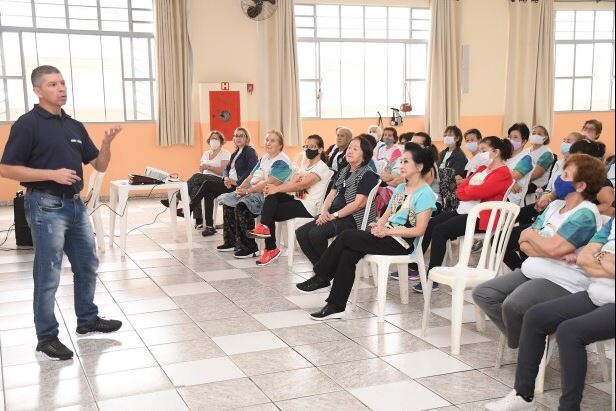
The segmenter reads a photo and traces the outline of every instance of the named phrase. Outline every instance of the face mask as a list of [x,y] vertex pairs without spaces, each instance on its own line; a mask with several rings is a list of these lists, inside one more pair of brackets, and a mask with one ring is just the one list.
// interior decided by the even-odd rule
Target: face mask
[[315,158],[319,155],[319,150],[317,149],[306,149],[305,151],[305,155],[307,159],[311,160]]
[[383,142],[388,146],[390,146],[394,144],[394,139],[392,138],[383,138]]
[[534,134],[530,136],[530,142],[533,144],[543,144],[544,142],[544,137],[540,135]]
[[488,166],[492,163],[493,159],[491,157],[489,152],[484,152],[477,155],[480,165],[487,166]]
[[558,199],[563,200],[565,199],[567,195],[576,191],[573,181],[566,181],[562,180],[561,176],[558,176],[554,184],[555,194]]
[[210,142],[209,144],[212,149],[215,150],[219,148],[221,144],[219,140],[210,140]]
[[451,136],[445,136],[443,139],[444,144],[447,146],[451,146],[455,144],[455,138]]
[[521,148],[522,146],[522,142],[520,141],[514,140],[510,140],[510,141],[512,145],[514,150],[517,150]]
[[471,153],[475,153],[478,149],[478,143],[476,142],[468,142],[467,144],[466,142],[466,147]]
[[561,145],[560,149],[563,156],[567,157],[569,154],[570,148],[572,144],[571,143],[563,142]]

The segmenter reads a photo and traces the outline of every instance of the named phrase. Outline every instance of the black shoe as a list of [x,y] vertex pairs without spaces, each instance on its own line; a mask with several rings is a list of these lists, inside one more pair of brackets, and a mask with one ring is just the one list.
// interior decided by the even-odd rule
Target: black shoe
[[[234,245],[226,244],[226,243],[219,246],[217,246],[217,251],[222,252],[231,252],[235,251],[235,247]],[[203,232],[202,235],[204,235]]]
[[61,342],[59,340],[56,336],[55,338],[38,343],[36,349],[37,352],[40,352],[49,358],[53,360],[70,360],[73,356],[73,352]]
[[322,280],[315,275],[309,279],[301,283],[296,284],[296,288],[301,291],[305,293],[309,293],[319,289],[328,287],[330,285],[329,281]]
[[109,320],[98,317],[94,321],[77,327],[76,332],[79,334],[85,334],[93,332],[100,333],[109,333],[114,332],[120,329],[122,325],[122,322],[117,320]]
[[166,207],[169,208],[170,204],[168,199],[162,199],[164,200],[160,200],[161,204]]
[[[421,294],[423,294],[423,291],[421,283],[416,283],[412,288],[414,292]],[[435,282],[432,287],[432,291],[438,291],[439,287],[439,284]]]
[[341,310],[337,308],[333,305],[329,303],[319,311],[314,313],[310,313],[311,319],[316,321],[320,321],[332,319],[340,319],[344,318],[345,310]]
[[202,236],[207,237],[216,234],[217,230],[213,227],[205,227],[202,232]]
[[257,250],[250,250],[240,249],[234,253],[234,257],[238,259],[243,259],[254,258],[258,257],[257,252],[259,251]]

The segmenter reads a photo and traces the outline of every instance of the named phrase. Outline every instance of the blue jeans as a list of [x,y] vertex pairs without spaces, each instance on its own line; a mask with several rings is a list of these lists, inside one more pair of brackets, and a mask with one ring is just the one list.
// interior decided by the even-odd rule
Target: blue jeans
[[98,308],[93,302],[96,284],[98,260],[95,250],[94,234],[83,202],[78,198],[62,198],[37,191],[28,190],[25,199],[26,217],[32,233],[35,255],[33,270],[34,288],[34,297],[33,306],[35,326],[38,340],[44,341],[58,336],[58,323],[54,315],[55,295],[59,285],[63,252],[68,256],[74,276],[74,304],[79,326],[95,320],[98,314]]

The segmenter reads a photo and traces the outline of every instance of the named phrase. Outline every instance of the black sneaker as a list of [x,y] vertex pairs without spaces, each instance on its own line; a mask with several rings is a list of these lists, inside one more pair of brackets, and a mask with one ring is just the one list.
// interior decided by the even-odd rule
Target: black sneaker
[[[234,245],[226,244],[226,243],[219,246],[217,246],[217,251],[222,252],[231,252],[235,251],[235,247]],[[203,236],[203,233],[202,234]]]
[[217,231],[216,228],[212,227],[209,227],[205,226],[202,232],[202,236],[206,237],[209,236],[215,235]]
[[296,288],[301,291],[305,293],[309,293],[315,291],[319,289],[328,287],[330,285],[329,281],[322,280],[315,275],[309,279],[303,282],[296,284]]
[[49,358],[53,360],[70,360],[73,356],[73,352],[61,342],[59,340],[56,336],[55,338],[44,341],[38,343],[36,349],[37,352],[40,352]]
[[328,304],[319,311],[314,313],[310,314],[312,320],[318,321],[322,321],[332,319],[340,319],[344,318],[345,310],[340,310],[331,304]]
[[95,318],[97,319],[90,323],[82,325],[77,327],[76,332],[79,334],[85,334],[93,332],[100,333],[109,333],[114,332],[120,329],[122,325],[122,322],[118,320],[109,320],[99,317]]
[[[423,294],[423,291],[421,283],[416,283],[412,288],[414,292],[421,294]],[[435,282],[436,283],[433,283],[432,291],[438,291],[439,287],[439,284]]]
[[250,250],[240,249],[234,253],[234,257],[238,259],[243,259],[254,258],[258,257],[257,252],[259,251],[257,250]]

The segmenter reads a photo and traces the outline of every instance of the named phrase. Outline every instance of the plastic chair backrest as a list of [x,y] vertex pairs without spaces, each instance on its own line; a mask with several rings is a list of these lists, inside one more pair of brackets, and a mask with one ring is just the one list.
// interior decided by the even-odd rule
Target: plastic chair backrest
[[104,180],[105,172],[100,172],[93,170],[88,181],[87,194],[86,192],[87,210],[92,211],[96,207],[102,186],[103,180]]
[[512,191],[513,188],[516,183],[514,180],[507,190],[504,195],[502,201],[507,201],[507,199]]
[[374,201],[381,183],[380,178],[377,183],[374,187],[370,192],[367,199],[366,205],[361,227],[360,229],[363,231],[367,228],[369,222],[370,210],[372,209]]
[[[483,240],[483,245],[480,258],[476,268],[487,269],[496,273],[499,271],[509,240],[512,230],[520,211],[520,207],[513,203],[501,201],[493,201],[478,204],[471,209],[468,215],[465,234],[465,238],[469,239],[474,237],[477,221],[480,217],[480,213],[485,210],[491,210],[489,221]],[[464,241],[457,266],[469,267],[469,261],[471,253],[473,241]]]

